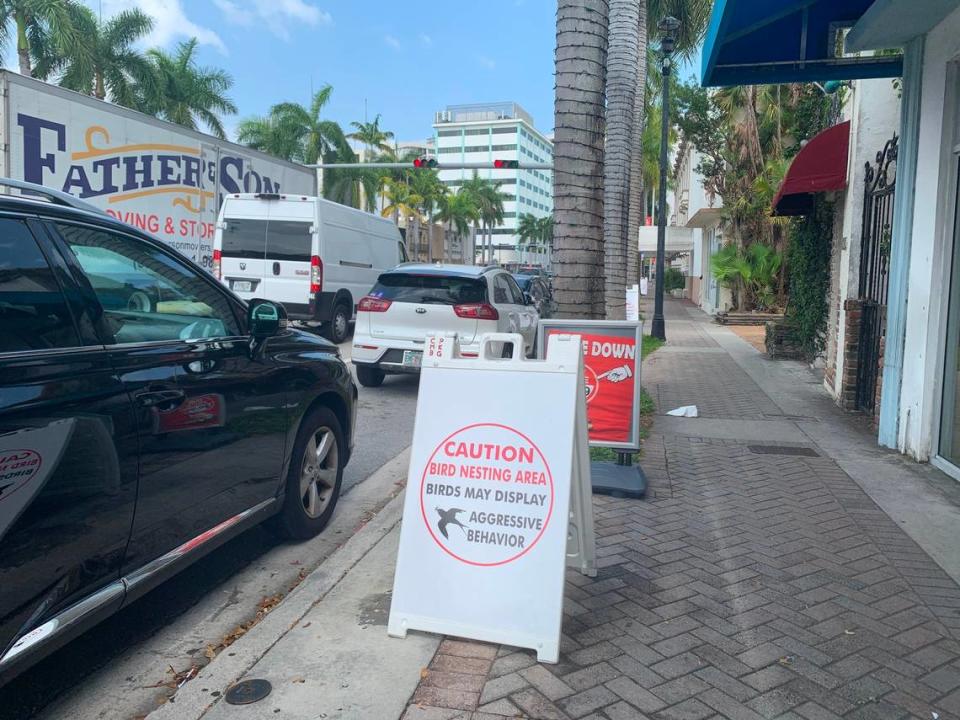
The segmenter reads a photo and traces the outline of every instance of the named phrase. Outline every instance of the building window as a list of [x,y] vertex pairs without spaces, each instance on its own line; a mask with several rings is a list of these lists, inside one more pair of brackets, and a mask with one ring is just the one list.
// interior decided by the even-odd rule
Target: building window
[[490,148],[493,151],[516,151],[518,147],[514,144],[510,145],[495,145]]
[[491,130],[493,134],[511,134],[516,132],[516,127],[495,127]]
[[453,153],[457,153],[461,152],[461,148],[457,147],[442,147],[438,149],[438,153],[445,154]]
[[462,134],[460,130],[442,130],[438,132],[438,137],[458,137]]
[[475,129],[468,129],[464,131],[464,134],[468,136],[488,135],[490,131],[489,128],[479,128]]

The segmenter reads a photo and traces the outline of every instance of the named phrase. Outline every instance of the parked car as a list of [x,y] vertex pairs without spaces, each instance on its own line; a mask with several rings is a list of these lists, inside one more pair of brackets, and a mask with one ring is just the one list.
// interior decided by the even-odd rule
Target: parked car
[[284,303],[291,319],[319,326],[328,338],[337,343],[347,338],[357,301],[369,291],[379,274],[408,259],[399,231],[393,221],[317,197],[260,193],[227,195],[222,205],[214,241],[213,270],[215,276],[243,299],[258,297]]
[[463,265],[436,265],[411,263],[401,265],[380,276],[370,293],[359,302],[352,352],[352,358],[360,385],[372,387],[381,385],[386,374],[419,372],[426,335],[431,333],[454,332],[458,334],[463,354],[478,353],[480,335],[491,332],[517,332],[523,337],[525,354],[533,355],[539,318],[535,306],[528,301],[512,276],[501,268]]
[[[319,337],[287,327],[284,307],[266,300],[242,301],[199,267],[163,243],[61,193],[32,186],[49,199],[0,196],[0,684],[236,534],[266,519],[287,538],[309,538],[327,525],[336,505],[343,472],[353,447],[357,390],[336,346]],[[162,296],[147,303],[120,302],[117,287],[162,288]]]
[[550,318],[555,310],[555,305],[551,285],[545,276],[522,274],[517,274],[513,277],[525,295],[536,308],[540,318]]

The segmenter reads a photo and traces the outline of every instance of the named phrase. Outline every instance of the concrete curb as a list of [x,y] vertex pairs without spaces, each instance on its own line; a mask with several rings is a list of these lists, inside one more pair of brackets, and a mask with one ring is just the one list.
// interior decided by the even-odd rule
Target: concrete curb
[[[225,689],[241,678],[290,630],[346,576],[348,572],[396,526],[402,517],[403,493],[399,492],[342,546],[312,572],[271,612],[245,635],[217,656],[167,702],[147,716],[151,720],[197,720],[218,702]],[[370,493],[405,476],[409,459],[409,447],[353,489],[350,496],[364,488]]]

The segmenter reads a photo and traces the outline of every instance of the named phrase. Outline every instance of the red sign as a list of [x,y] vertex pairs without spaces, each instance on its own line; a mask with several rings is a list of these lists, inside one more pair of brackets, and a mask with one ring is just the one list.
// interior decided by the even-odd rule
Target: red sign
[[[585,392],[587,403],[589,438],[592,442],[630,443],[632,439],[637,359],[638,348],[634,338],[577,332],[582,338],[584,361]],[[571,330],[556,328],[548,328],[547,336],[570,334]]]
[[215,392],[192,397],[187,399],[177,407],[171,410],[157,412],[155,416],[155,432],[160,433],[205,429],[223,426],[225,419],[225,410],[223,397]]

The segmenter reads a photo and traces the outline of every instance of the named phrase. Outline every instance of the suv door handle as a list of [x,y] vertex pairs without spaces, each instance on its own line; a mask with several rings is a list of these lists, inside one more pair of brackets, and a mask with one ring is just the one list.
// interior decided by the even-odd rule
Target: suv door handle
[[147,408],[155,407],[161,410],[170,410],[180,405],[185,399],[186,395],[183,390],[169,388],[171,389],[155,389],[137,393],[135,397],[139,406]]

